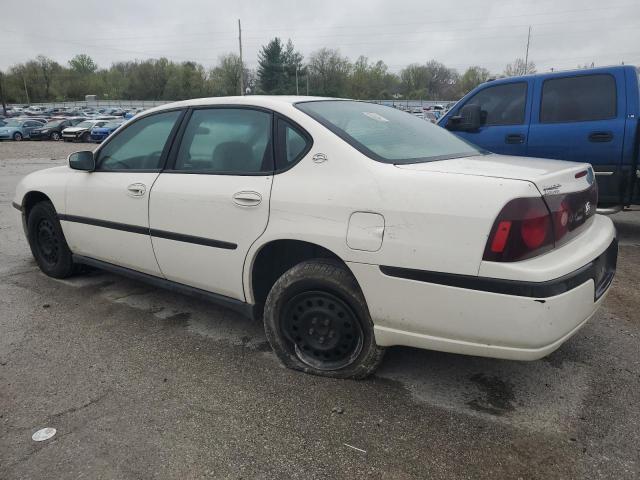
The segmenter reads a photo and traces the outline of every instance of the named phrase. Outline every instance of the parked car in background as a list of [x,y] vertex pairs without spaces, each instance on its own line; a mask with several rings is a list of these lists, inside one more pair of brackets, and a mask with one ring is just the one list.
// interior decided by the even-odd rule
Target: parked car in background
[[13,202],[39,268],[49,276],[64,279],[85,264],[209,299],[263,320],[267,339],[284,365],[309,373],[342,378],[364,378],[382,362],[385,346],[400,345],[496,358],[532,360],[548,355],[578,331],[602,304],[615,274],[617,248],[616,231],[610,218],[595,214],[597,190],[589,164],[488,154],[439,127],[392,108],[364,102],[307,97],[249,96],[188,100],[152,109],[130,121],[94,150],[71,154],[68,165],[33,172],[19,182]]
[[6,120],[6,124],[0,128],[0,140],[8,140],[21,141],[30,138],[31,132],[34,129],[42,126],[46,122],[38,120],[23,118],[13,118]]
[[640,133],[639,128],[640,102],[638,74],[634,66],[615,66],[608,67],[513,77],[486,82],[467,94],[438,123],[463,138],[492,152],[510,155],[538,157],[592,163],[598,184],[601,211],[610,213],[620,210],[623,206],[640,203],[640,178],[639,163]]
[[116,120],[112,121],[109,121],[103,125],[99,126],[97,125],[92,128],[91,131],[90,137],[92,141],[99,143],[103,141],[123,124],[125,122],[122,120]]
[[62,139],[66,142],[77,141],[90,142],[91,129],[97,126],[101,126],[107,123],[107,120],[98,120],[91,119],[85,120],[72,127],[68,127],[62,130]]
[[79,118],[57,118],[49,121],[40,127],[33,129],[31,132],[30,138],[36,140],[48,140],[59,141],[62,137],[62,130],[68,127],[73,127],[85,119]]
[[437,123],[438,118],[434,112],[432,111],[427,111],[425,112],[424,113],[424,119],[429,121],[432,123]]

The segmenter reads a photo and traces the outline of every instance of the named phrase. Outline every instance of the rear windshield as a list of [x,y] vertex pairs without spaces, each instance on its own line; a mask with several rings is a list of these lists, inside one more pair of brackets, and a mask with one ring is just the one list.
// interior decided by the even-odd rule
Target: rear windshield
[[370,103],[341,100],[299,102],[295,106],[321,123],[364,154],[375,160],[387,163],[400,164],[416,163],[477,155],[485,152],[426,120],[390,107]]

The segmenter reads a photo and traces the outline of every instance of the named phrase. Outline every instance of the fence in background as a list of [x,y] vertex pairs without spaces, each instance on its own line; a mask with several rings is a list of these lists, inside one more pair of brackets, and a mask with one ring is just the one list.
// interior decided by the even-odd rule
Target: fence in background
[[[94,108],[101,107],[127,108],[134,107],[150,108],[173,102],[170,100],[103,100],[87,101],[83,100],[81,101],[58,102],[42,103],[32,103],[31,106],[39,106],[47,108],[53,108],[66,107],[77,108],[89,106]],[[396,107],[403,106],[407,108],[416,107],[424,107],[436,105],[441,105],[445,106],[453,102],[450,100],[417,100],[368,100],[371,102]],[[22,107],[26,104],[8,104],[7,107],[17,106]]]

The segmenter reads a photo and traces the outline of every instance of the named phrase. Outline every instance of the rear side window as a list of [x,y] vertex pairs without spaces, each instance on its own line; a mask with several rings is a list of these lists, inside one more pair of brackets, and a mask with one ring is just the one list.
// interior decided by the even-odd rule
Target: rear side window
[[444,129],[415,116],[390,107],[364,102],[341,100],[322,100],[295,103],[296,108],[310,116],[362,153],[377,161],[396,164],[407,164],[476,155],[481,154],[480,150]]
[[482,125],[488,126],[509,125],[516,125],[523,124],[525,120],[525,111],[527,91],[527,82],[518,82],[489,87],[482,90],[464,104],[467,105],[479,105],[481,110],[481,119]]
[[304,132],[289,122],[280,118],[278,121],[278,136],[277,149],[276,166],[277,170],[285,170],[297,163],[311,148],[312,142],[309,136]]
[[241,108],[214,108],[194,110],[184,133],[176,159],[175,170],[208,173],[228,173],[247,174],[273,171],[273,160],[271,138],[272,114],[263,111]]
[[599,74],[546,80],[543,84],[540,117],[540,123],[578,122],[608,119],[616,117],[616,88],[614,76],[606,74]]

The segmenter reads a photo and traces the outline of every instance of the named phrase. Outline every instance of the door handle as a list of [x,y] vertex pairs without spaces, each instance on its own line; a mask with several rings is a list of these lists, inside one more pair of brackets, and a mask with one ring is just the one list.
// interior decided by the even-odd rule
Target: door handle
[[241,191],[236,193],[232,196],[233,200],[236,205],[245,207],[256,206],[260,204],[262,200],[262,196],[258,192],[252,191]]
[[610,132],[591,132],[588,137],[589,141],[592,142],[597,143],[601,143],[610,142],[613,138],[613,134]]
[[505,136],[505,143],[510,144],[523,144],[525,141],[525,135],[523,134],[509,134]]
[[146,185],[145,185],[141,183],[132,183],[134,184],[130,184],[127,188],[128,194],[133,197],[141,197],[145,195],[146,191]]

